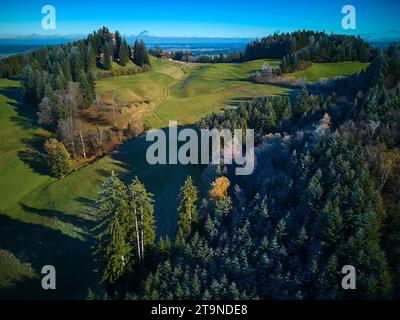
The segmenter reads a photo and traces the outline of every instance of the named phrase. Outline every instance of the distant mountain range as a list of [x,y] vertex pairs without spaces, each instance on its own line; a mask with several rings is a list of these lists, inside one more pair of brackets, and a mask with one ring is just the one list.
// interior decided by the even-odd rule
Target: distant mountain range
[[[185,37],[163,36],[163,37],[151,35],[147,30],[145,30],[136,35],[124,35],[129,42],[135,41],[137,39],[142,39],[149,43],[247,43],[255,38],[232,37],[234,38],[216,37]],[[24,35],[0,34],[0,43],[23,44],[43,44],[47,43],[51,44],[58,43],[63,43],[78,40],[86,37],[88,35],[80,34],[58,35],[42,35],[36,34]],[[386,42],[391,41],[400,42],[400,30],[391,30],[391,31],[375,33],[368,33],[360,35],[366,40],[377,42],[381,41]]]
[[[136,35],[124,35],[128,42],[133,44],[136,39],[143,39],[150,48],[157,44],[164,50],[169,51],[186,50],[191,52],[196,55],[207,54],[212,55],[221,53],[226,54],[233,51],[243,51],[247,43],[255,39],[249,38],[199,37],[175,37],[171,36],[167,37],[154,36],[145,30]],[[0,35],[0,58],[24,52],[48,45],[56,45],[71,42],[85,38],[87,35],[80,34],[58,35],[40,35],[36,34],[24,35]],[[380,48],[386,47],[392,42],[396,42],[400,43],[400,31],[393,30],[388,32],[378,33],[369,33],[360,36],[375,47]]]
[[[147,31],[143,31],[137,35],[124,35],[128,42],[131,43],[140,38],[149,44],[162,44],[171,43],[180,44],[193,43],[191,44],[200,43],[247,43],[253,39],[251,38],[238,38],[210,37],[166,37],[152,36]],[[82,39],[88,35],[79,34],[63,35],[52,35],[50,36],[34,34],[26,35],[4,35],[4,34],[0,36],[0,45],[5,44],[12,44],[16,45],[21,44],[30,44],[28,45],[36,44],[40,45],[49,44],[60,44]]]
[[399,42],[400,40],[400,31],[396,30],[391,30],[393,31],[389,31],[382,33],[370,33],[362,35],[361,35],[366,41],[373,42]]

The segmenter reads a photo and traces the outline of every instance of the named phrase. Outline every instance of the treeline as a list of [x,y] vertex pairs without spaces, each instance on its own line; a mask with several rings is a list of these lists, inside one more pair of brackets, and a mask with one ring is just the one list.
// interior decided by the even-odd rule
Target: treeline
[[[259,98],[236,109],[207,117],[199,123],[199,127],[216,128],[255,128],[257,133],[255,171],[251,176],[235,176],[231,166],[210,166],[204,172],[204,177],[209,183],[209,195],[203,200],[198,199],[197,189],[189,178],[181,189],[178,228],[174,242],[164,237],[154,247],[154,260],[147,268],[137,286],[128,294],[128,298],[163,299],[348,299],[391,298],[400,296],[399,252],[400,248],[400,195],[398,191],[400,183],[400,85],[392,68],[397,62],[398,48],[392,47],[376,58],[365,73],[359,75],[354,88],[356,99],[333,92],[321,95],[310,94],[304,87],[292,104],[286,97],[269,97]],[[357,274],[357,290],[342,290],[342,268],[345,264],[354,266]],[[120,278],[132,283],[133,275],[126,272],[127,278]]]
[[257,136],[261,136],[271,132],[276,132],[279,126],[283,128],[288,126],[288,122],[291,118],[294,112],[296,115],[299,111],[297,105],[293,111],[290,100],[288,96],[274,97],[267,96],[247,102],[241,104],[237,109],[227,110],[222,113],[216,113],[205,117],[198,122],[198,127],[203,129],[210,128],[216,128],[220,130],[227,128],[235,128],[244,130],[252,128]]
[[171,53],[171,59],[184,62],[201,63],[235,63],[243,61],[243,53],[239,52],[232,52],[227,54],[209,55],[193,55],[193,53],[189,51],[176,51]]
[[324,63],[329,62],[352,61],[359,61],[366,62],[371,60],[376,52],[371,46],[359,37],[333,34],[329,35],[323,32],[305,31],[298,31],[291,33],[275,34],[252,42],[247,45],[244,54],[244,60],[269,59],[282,59],[280,69],[282,73],[292,72],[306,68],[311,62]]

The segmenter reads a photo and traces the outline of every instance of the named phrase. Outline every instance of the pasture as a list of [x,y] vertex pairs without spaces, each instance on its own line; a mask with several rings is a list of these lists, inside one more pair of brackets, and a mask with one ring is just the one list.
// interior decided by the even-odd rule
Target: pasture
[[334,78],[340,76],[348,76],[361,71],[368,67],[368,63],[364,63],[356,61],[345,61],[347,62],[325,63],[313,63],[311,66],[304,70],[293,73],[287,75],[287,77],[291,77],[297,79],[304,79],[310,82],[316,82],[323,78],[327,79]]

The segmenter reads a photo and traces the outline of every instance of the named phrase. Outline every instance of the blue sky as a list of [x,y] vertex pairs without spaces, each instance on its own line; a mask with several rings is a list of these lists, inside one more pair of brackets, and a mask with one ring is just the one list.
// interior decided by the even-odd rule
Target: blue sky
[[[277,31],[290,31],[301,29],[323,30],[328,32],[362,34],[400,30],[400,0],[394,0],[284,0],[247,0],[235,1],[217,0],[213,1],[205,0],[196,1],[152,0],[143,1],[131,0],[107,1],[77,0],[2,0],[0,4],[0,34],[38,34],[45,35],[86,34],[104,25],[113,30],[117,29],[124,34],[137,34],[146,29],[151,35],[164,36],[259,37]],[[357,29],[353,31],[346,31],[341,28],[341,7],[347,4],[353,5],[357,11]],[[42,30],[41,21],[44,16],[41,12],[41,7],[50,4],[57,9],[57,30]]]

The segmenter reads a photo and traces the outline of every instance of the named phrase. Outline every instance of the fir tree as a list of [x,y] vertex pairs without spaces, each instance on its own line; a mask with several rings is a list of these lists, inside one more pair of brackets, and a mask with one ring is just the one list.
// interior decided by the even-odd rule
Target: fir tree
[[117,32],[116,30],[115,35],[115,43],[113,55],[113,59],[117,61],[121,60],[120,59],[120,53],[122,41],[122,38],[118,30]]
[[294,111],[294,115],[298,118],[300,118],[304,113],[308,111],[308,92],[306,87],[303,87],[301,92],[300,93],[296,98],[295,108]]
[[87,74],[82,74],[80,78],[80,88],[83,99],[83,104],[85,108],[86,108],[92,105],[95,99],[95,83],[94,78],[92,72],[90,72],[86,75]]
[[184,184],[180,190],[180,203],[178,207],[178,213],[179,217],[178,222],[178,229],[176,241],[178,245],[183,245],[190,236],[192,234],[193,230],[198,222],[198,215],[197,211],[196,202],[198,198],[198,190],[194,185],[191,176],[188,176]]
[[103,281],[110,284],[114,283],[124,275],[132,267],[133,261],[133,244],[129,242],[128,233],[128,229],[125,223],[127,217],[129,213],[127,189],[125,185],[112,173],[110,177],[101,185],[101,189],[98,197],[96,203],[100,217],[100,222],[94,230],[98,231],[97,237],[98,241],[95,252],[99,254],[104,264],[103,275]]
[[96,54],[95,50],[91,44],[89,43],[87,50],[87,56],[86,71],[93,70],[96,66]]
[[120,46],[119,53],[119,64],[122,66],[126,66],[129,60],[129,48],[127,43],[125,39],[124,39],[121,44]]
[[104,53],[103,62],[103,68],[106,70],[111,70],[112,68],[111,57],[110,52],[108,48],[107,47]]
[[129,214],[126,222],[129,227],[130,241],[134,244],[138,260],[143,262],[145,257],[145,252],[152,251],[155,245],[155,230],[154,211],[152,194],[147,191],[144,186],[136,176],[130,185],[128,190],[129,196]]

